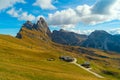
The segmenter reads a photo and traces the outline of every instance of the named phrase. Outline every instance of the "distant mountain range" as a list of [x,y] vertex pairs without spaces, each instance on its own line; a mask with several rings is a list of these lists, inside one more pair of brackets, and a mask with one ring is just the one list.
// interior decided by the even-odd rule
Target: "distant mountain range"
[[[43,18],[41,18],[35,23],[33,23],[29,21],[26,21],[22,26],[20,30],[16,36],[16,38],[8,35],[0,35],[0,65],[1,73],[0,80],[27,80],[78,80],[101,80],[89,72],[88,72],[79,67],[76,66],[77,62],[75,65],[70,63],[67,63],[59,59],[61,57],[75,58],[79,64],[77,65],[84,64],[87,62],[90,63],[90,68],[91,66],[92,71],[105,77],[104,80],[119,80],[120,76],[120,54],[118,54],[114,52],[106,51],[102,51],[105,50],[109,50],[119,52],[119,46],[120,40],[119,42],[120,36],[118,35],[111,35],[104,31],[96,31],[90,34],[89,36],[81,34],[77,34],[73,32],[66,31],[62,29],[58,31],[54,30],[56,31],[51,32],[46,22]],[[93,47],[91,48],[84,48],[86,47]],[[80,46],[84,46],[85,47],[80,47]],[[98,48],[98,49],[94,49],[94,48]],[[102,50],[98,50],[100,49],[104,49]]]
[[37,41],[42,40],[46,41],[50,41],[52,40],[53,42],[65,45],[78,46],[87,47],[87,48],[89,47],[103,50],[108,51],[120,52],[120,35],[112,35],[108,33],[105,31],[101,30],[97,30],[93,32],[88,36],[83,34],[79,34],[72,32],[66,31],[62,29],[58,31],[56,30],[55,29],[52,33],[50,30],[47,24],[43,18],[41,18],[36,22],[38,23],[33,24],[32,22],[28,21],[25,22],[22,27],[18,33],[16,37],[19,38],[24,38],[22,39],[27,38],[36,39]]
[[107,51],[111,51],[120,52],[120,35],[112,35],[106,32],[107,31],[100,30],[96,30],[89,35],[89,36],[82,34],[78,34],[73,32],[69,32],[62,29],[58,31],[54,30],[52,34],[52,39],[54,42],[66,45],[79,46],[88,47],[95,48]]
[[97,31],[92,32],[88,37],[86,40],[81,43],[81,46],[86,47],[90,47],[104,50],[109,51],[111,51],[120,52],[120,35],[112,35],[106,32],[107,31],[99,30],[95,30]]
[[76,46],[80,45],[81,42],[87,39],[87,35],[77,34],[73,32],[69,32],[62,29],[58,31],[56,30],[54,30],[52,34],[52,39],[54,42],[66,45],[72,45]]

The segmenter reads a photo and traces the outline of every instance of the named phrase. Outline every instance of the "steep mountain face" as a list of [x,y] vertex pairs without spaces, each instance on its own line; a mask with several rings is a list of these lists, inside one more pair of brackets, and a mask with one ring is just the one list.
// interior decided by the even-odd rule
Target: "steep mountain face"
[[120,41],[120,34],[117,34],[112,36],[116,37],[114,38],[119,38]]
[[118,37],[110,34],[102,30],[97,30],[93,32],[88,36],[88,39],[87,39],[80,44],[85,47],[90,47],[104,50],[111,51],[120,52],[120,44],[119,46],[120,42],[120,41]]
[[25,22],[19,32],[16,37],[28,42],[28,41],[33,44],[40,45],[41,43],[41,42],[45,44],[47,44],[44,42],[51,42],[51,40],[57,43],[63,44],[66,45],[81,46],[86,47],[90,47],[104,50],[111,51],[120,52],[120,44],[119,46],[120,42],[120,35],[112,35],[106,32],[101,30],[97,30],[93,32],[88,36],[74,33],[75,32],[69,32],[62,29],[58,31],[56,30],[55,30],[51,33],[50,29],[49,29],[47,24],[43,18],[41,18],[36,22],[38,23],[33,24],[32,22],[28,21]]
[[51,40],[51,31],[49,29],[47,24],[43,18],[42,17],[36,22],[38,23],[34,24],[31,22],[30,21],[26,21],[26,23],[24,23],[22,27],[18,33],[16,37],[22,39],[24,39],[27,40],[25,39],[30,40],[39,40],[37,41],[42,40],[47,41]]
[[47,34],[50,38],[51,34],[51,33],[50,29],[49,29],[47,24],[43,18],[42,17],[38,20],[37,24],[34,24],[33,27],[34,28],[39,31],[40,31],[46,35]]
[[66,45],[81,45],[79,44],[87,38],[87,36],[85,35],[77,34],[73,32],[69,32],[62,29],[58,31],[56,30],[54,30],[52,34],[52,41],[54,41],[54,42]]

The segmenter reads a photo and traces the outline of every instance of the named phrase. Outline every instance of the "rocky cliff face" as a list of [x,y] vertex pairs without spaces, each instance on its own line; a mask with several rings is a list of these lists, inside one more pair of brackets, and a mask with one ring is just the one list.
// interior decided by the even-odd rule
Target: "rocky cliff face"
[[93,32],[88,36],[88,40],[87,38],[83,43],[82,41],[81,46],[86,47],[90,47],[100,49],[109,51],[113,51],[120,52],[120,44],[119,46],[120,42],[119,38],[106,32],[102,30],[97,30]]
[[77,46],[75,45],[79,46],[81,42],[85,40],[87,37],[88,36],[84,35],[77,34],[73,32],[69,32],[62,29],[58,31],[56,30],[54,30],[52,34],[52,41],[54,41],[54,42],[66,45],[72,45]]
[[40,19],[36,22],[38,23],[33,24],[32,22],[28,21],[25,22],[22,26],[22,27],[16,36],[16,37],[21,39],[25,39],[29,38],[30,40],[30,38],[34,40],[36,39],[41,40],[45,40],[46,41],[51,40],[51,32],[48,27],[47,23],[45,21],[41,16]]
[[28,21],[25,22],[22,27],[18,33],[16,37],[22,39],[23,39],[32,43],[37,44],[42,41],[45,42],[50,42],[52,40],[54,42],[59,43],[64,45],[81,46],[86,47],[90,47],[104,50],[111,51],[120,52],[120,35],[112,35],[102,30],[97,30],[93,32],[88,36],[74,33],[75,32],[69,32],[62,29],[58,31],[56,30],[54,30],[51,34],[51,32],[47,24],[43,18],[41,18],[36,22],[38,23],[33,24],[32,22]]
[[37,24],[34,24],[33,27],[34,28],[37,30],[42,32],[46,35],[47,34],[49,36],[51,36],[51,32],[50,29],[49,29],[47,24],[43,18],[42,17],[38,20]]

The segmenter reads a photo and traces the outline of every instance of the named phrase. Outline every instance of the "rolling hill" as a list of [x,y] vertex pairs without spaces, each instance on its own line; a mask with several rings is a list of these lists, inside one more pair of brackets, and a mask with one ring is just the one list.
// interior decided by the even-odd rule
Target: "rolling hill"
[[[85,62],[85,61],[89,61],[91,65],[92,71],[93,71],[105,77],[102,80],[119,80],[120,78],[120,55],[116,53],[112,52],[108,52],[100,50],[90,48],[86,48],[77,46],[67,46],[55,43],[51,41],[51,32],[50,32],[46,22],[42,19],[40,17],[40,20],[35,24],[30,23],[32,22],[27,21],[22,27],[18,33],[16,37],[17,38],[7,35],[0,35],[0,79],[3,80],[50,80],[101,80],[100,78],[99,78],[77,66],[73,64],[60,60],[59,57],[64,55],[66,56],[70,56],[74,57],[78,60],[77,63],[81,64]],[[50,58],[54,58],[54,61],[50,61],[47,59],[52,59]]]

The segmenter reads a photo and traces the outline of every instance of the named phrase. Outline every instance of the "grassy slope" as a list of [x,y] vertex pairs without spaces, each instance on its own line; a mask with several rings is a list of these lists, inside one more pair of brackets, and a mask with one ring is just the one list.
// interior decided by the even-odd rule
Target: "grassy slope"
[[[1,35],[0,36],[0,80],[35,80],[89,80],[87,79],[96,80],[100,80],[93,75],[81,69],[76,66],[66,62],[61,61],[57,58],[64,52],[58,49],[49,49],[49,46],[47,47],[42,44],[44,43],[41,43],[41,45],[39,48],[35,46],[34,47],[34,48],[29,47],[31,44],[28,43],[23,41],[9,36]],[[57,60],[53,61],[47,61],[47,58],[50,58],[53,57]],[[65,52],[64,53],[69,54],[71,53],[67,52],[63,51]],[[86,76],[88,77],[85,77]]]
[[[95,55],[99,54],[98,55],[100,54],[100,56],[108,57],[109,58],[105,58],[91,55],[89,55],[91,58],[96,59],[94,60],[88,59],[85,57],[84,58],[83,62],[85,59],[86,61],[90,61],[92,66],[92,71],[93,71],[102,75],[107,78],[109,79],[107,80],[119,80],[120,78],[120,55],[112,52],[107,52],[107,53],[103,51],[95,49],[89,49],[89,50],[94,52],[95,53],[97,54]],[[83,56],[89,56],[87,55],[89,54],[83,54]],[[82,63],[82,62],[78,62],[81,63]]]
[[[32,41],[30,38],[27,38],[23,41],[10,36],[0,35],[0,80],[39,80],[100,80],[102,79],[100,79],[89,73],[70,63],[64,62],[59,60],[58,57],[61,55],[70,55],[78,58],[78,62],[81,63],[84,61],[89,60],[82,54],[73,54],[78,52],[69,52],[62,49],[61,48],[62,46],[58,48],[46,42],[45,42],[40,41],[41,43],[33,45],[35,43],[33,42],[37,42],[37,38],[36,41]],[[101,72],[101,70],[108,69],[109,71],[113,71],[119,73],[120,73],[120,70],[116,69],[112,68],[115,67],[118,65],[119,62],[116,62],[116,64],[114,66],[110,67],[112,63],[113,64],[115,62],[114,60],[110,60],[107,62],[111,62],[109,67],[105,67],[104,62],[102,58],[99,58],[99,60],[91,61],[92,66],[94,71],[108,78],[104,78],[106,79],[104,80],[119,80],[120,75],[106,75]],[[111,55],[104,53],[98,50],[96,50],[96,55],[97,54],[101,53],[103,55],[110,56],[110,57],[114,56],[115,58],[118,57],[119,59],[119,55]],[[54,58],[57,60],[53,61],[47,61],[48,58]],[[95,51],[94,49],[90,49],[94,51]],[[98,60],[98,57],[94,57],[97,58]],[[29,41],[30,43],[27,42]],[[107,60],[109,59],[104,59]]]

